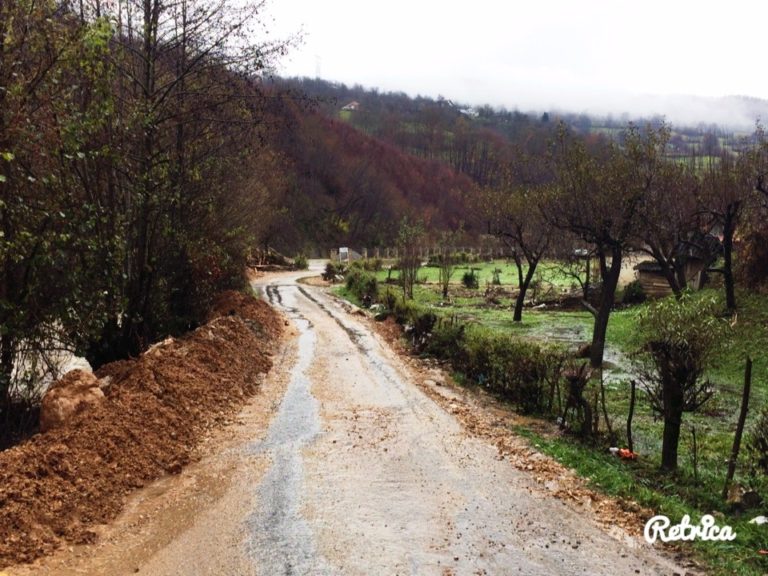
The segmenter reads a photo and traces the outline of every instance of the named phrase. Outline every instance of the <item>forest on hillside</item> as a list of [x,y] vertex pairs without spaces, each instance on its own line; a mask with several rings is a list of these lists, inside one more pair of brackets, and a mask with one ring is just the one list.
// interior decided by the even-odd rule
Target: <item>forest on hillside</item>
[[[620,140],[628,125],[658,127],[665,125],[671,130],[666,154],[682,158],[695,154],[701,156],[716,155],[723,149],[729,149],[741,138],[750,137],[752,130],[736,129],[710,122],[699,122],[694,125],[670,124],[662,115],[634,116],[627,113],[616,116],[602,116],[556,110],[535,113],[483,105],[471,105],[440,97],[434,98],[422,96],[411,97],[404,93],[394,93],[309,78],[279,78],[273,80],[276,85],[297,91],[315,99],[320,110],[327,116],[341,118],[368,134],[381,138],[414,155],[444,160],[460,171],[467,173],[483,185],[494,178],[492,155],[504,155],[502,151],[510,144],[524,144],[529,151],[534,143],[539,153],[545,148],[553,127],[562,122],[581,136],[600,136]],[[718,100],[720,107],[746,110],[745,114],[758,120],[768,110],[768,102],[754,98],[731,97]],[[344,109],[355,102],[354,110]]]

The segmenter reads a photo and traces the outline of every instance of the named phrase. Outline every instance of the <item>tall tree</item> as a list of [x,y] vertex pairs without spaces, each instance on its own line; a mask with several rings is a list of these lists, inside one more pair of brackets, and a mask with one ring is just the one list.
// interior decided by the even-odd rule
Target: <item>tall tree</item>
[[635,233],[638,212],[646,192],[651,185],[652,179],[638,149],[643,146],[643,135],[631,126],[625,136],[625,149],[604,141],[596,142],[592,149],[561,126],[552,157],[558,188],[546,217],[552,225],[571,232],[579,239],[592,247],[598,260],[601,280],[600,297],[597,309],[584,300],[583,304],[595,318],[590,356],[591,365],[596,367],[602,364],[609,318],[614,305],[616,291],[621,273],[622,259]]
[[641,140],[633,139],[628,143],[629,150],[643,166],[648,185],[638,212],[638,224],[634,248],[651,256],[656,262],[674,294],[679,298],[687,287],[686,266],[691,257],[698,257],[710,263],[712,250],[701,231],[701,219],[698,214],[696,200],[699,183],[695,170],[688,165],[672,161],[667,156],[667,147],[670,133],[667,127],[663,125],[657,129],[649,128]]
[[701,214],[709,217],[709,224],[722,236],[723,265],[720,271],[723,276],[727,308],[732,314],[737,308],[733,260],[734,240],[746,212],[756,184],[749,155],[745,154],[737,156],[730,152],[724,150],[719,157],[705,158],[702,169],[702,184],[699,200]]
[[[259,15],[264,2],[239,4],[223,0],[212,3],[199,0],[123,0],[106,6],[95,0],[87,3],[91,16],[100,11],[115,24],[112,58],[117,72],[115,87],[117,103],[112,130],[112,147],[120,152],[114,171],[114,187],[122,213],[123,261],[119,263],[124,280],[114,301],[111,319],[100,339],[91,347],[90,358],[97,364],[128,354],[136,354],[162,334],[189,327],[206,298],[205,282],[231,282],[220,265],[214,274],[202,274],[212,261],[222,264],[244,248],[228,236],[235,232],[218,231],[222,208],[228,205],[229,190],[243,184],[242,170],[249,154],[257,153],[259,118],[257,77],[273,55],[283,52],[284,44],[259,41]],[[225,267],[229,275],[238,268],[238,262]]]

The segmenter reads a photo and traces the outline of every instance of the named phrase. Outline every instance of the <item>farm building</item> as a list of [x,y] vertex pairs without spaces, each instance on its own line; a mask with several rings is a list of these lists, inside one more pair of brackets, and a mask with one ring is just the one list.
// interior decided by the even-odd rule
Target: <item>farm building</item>
[[353,101],[342,107],[343,112],[344,111],[356,111],[360,109],[360,103],[356,101]]
[[[678,258],[683,255],[685,264],[683,272],[688,287],[694,290],[701,289],[706,281],[707,271],[721,253],[722,247],[718,238],[711,234],[703,234],[678,246]],[[656,298],[666,296],[672,293],[670,286],[659,265],[655,260],[646,260],[639,263],[634,267],[639,281],[646,295],[652,298]]]
[[[637,264],[634,268],[637,273],[637,278],[645,294],[651,298],[657,298],[666,296],[672,293],[669,283],[663,273],[659,264],[653,260],[647,260]],[[687,281],[688,287],[697,290],[701,287],[703,274],[707,273],[704,261],[696,259],[687,263],[685,270],[685,276]]]

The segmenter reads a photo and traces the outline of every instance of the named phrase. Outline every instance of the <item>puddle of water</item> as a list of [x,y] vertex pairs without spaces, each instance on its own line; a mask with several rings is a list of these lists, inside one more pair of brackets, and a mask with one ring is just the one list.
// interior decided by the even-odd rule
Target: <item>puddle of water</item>
[[[592,334],[591,324],[558,324],[554,316],[551,322],[533,325],[524,336],[542,342],[561,345],[572,351],[576,350],[581,346],[591,342]],[[621,350],[607,342],[605,346],[603,368],[605,383],[617,384],[621,382],[626,383],[633,378],[631,370],[632,365],[630,360]]]

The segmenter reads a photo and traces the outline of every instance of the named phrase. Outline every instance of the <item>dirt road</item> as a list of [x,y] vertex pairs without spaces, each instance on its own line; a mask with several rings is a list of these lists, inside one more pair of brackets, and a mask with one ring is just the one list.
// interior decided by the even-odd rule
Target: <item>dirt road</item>
[[[592,575],[683,574],[686,570],[619,530],[602,528],[587,514],[535,489],[535,480],[500,457],[495,446],[467,434],[457,421],[414,385],[408,367],[361,322],[320,290],[296,283],[297,274],[272,276],[261,288],[266,298],[289,317],[297,335],[256,401],[241,415],[240,422],[209,442],[208,455],[184,473],[145,491],[119,520],[102,534],[102,545],[67,550],[29,569],[10,570],[10,574],[112,574],[353,575],[588,574]],[[268,415],[280,404],[267,427]]]

